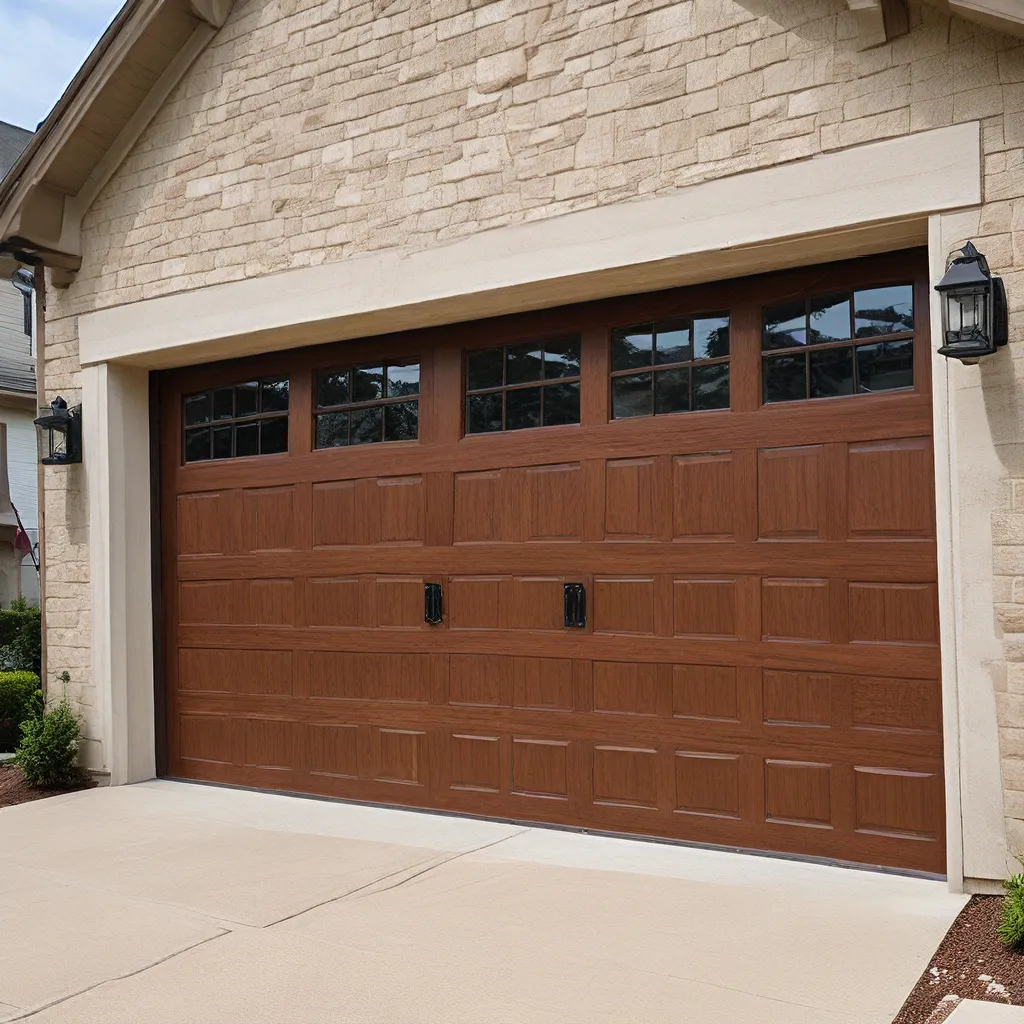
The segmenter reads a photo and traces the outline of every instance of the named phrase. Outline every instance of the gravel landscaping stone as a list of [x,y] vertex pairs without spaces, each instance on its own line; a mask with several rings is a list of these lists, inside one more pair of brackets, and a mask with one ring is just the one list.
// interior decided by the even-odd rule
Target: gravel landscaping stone
[[962,998],[1024,1006],[1024,954],[1007,950],[1002,944],[997,933],[1003,901],[1002,896],[974,896],[953,923],[922,976],[892,1024],[939,1024]]

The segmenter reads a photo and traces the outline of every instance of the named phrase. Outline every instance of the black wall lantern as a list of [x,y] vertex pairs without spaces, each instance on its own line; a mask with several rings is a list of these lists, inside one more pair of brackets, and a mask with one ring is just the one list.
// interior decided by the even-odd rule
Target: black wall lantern
[[1002,279],[991,275],[986,259],[969,240],[964,247],[950,256],[944,277],[935,287],[944,301],[942,311],[944,343],[937,351],[943,356],[974,362],[982,356],[995,353],[997,347],[1007,344],[1008,332],[1006,296]]
[[44,453],[41,458],[42,465],[63,465],[82,462],[81,405],[70,409],[65,400],[59,396],[50,404],[50,411],[36,419],[34,423],[41,430]]

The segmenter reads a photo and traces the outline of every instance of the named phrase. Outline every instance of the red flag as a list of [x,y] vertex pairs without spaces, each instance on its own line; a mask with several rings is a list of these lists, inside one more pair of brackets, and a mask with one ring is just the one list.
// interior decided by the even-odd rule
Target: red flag
[[32,550],[32,543],[27,533],[19,527],[16,534],[13,544],[15,550],[20,550],[28,552]]

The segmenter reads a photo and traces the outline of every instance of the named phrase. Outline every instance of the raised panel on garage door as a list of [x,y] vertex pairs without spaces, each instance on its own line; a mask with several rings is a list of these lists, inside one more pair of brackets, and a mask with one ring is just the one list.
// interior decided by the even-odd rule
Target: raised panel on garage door
[[165,372],[160,383],[166,775],[939,873],[944,870],[943,771],[925,253],[912,251],[779,274],[328,345]]

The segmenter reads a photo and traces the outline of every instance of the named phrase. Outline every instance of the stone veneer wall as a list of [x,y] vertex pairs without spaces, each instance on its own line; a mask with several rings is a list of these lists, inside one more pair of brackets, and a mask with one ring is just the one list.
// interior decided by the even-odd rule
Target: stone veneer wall
[[[1008,455],[997,475],[992,522],[999,622],[1007,632],[1006,655],[990,659],[1000,718],[1007,815],[1017,850],[1024,847],[1024,458],[1018,456],[1024,437],[1012,384],[1024,371],[1024,45],[948,16],[940,5],[911,0],[911,33],[873,50],[859,51],[855,22],[843,0],[237,0],[232,14],[95,203],[84,223],[85,264],[72,288],[48,296],[45,396],[79,397],[76,315],[102,307],[395,247],[426,247],[487,228],[650,195],[706,180],[956,122],[979,120],[983,128],[985,202],[969,227],[1007,285],[1012,305],[1010,356],[972,369],[953,368],[959,384],[982,386],[1012,377],[1009,397],[993,413],[992,442]],[[50,683],[67,668],[93,742],[101,728],[90,674],[88,536],[81,467],[46,472],[47,635]],[[98,768],[103,752],[92,742],[87,757]]]

